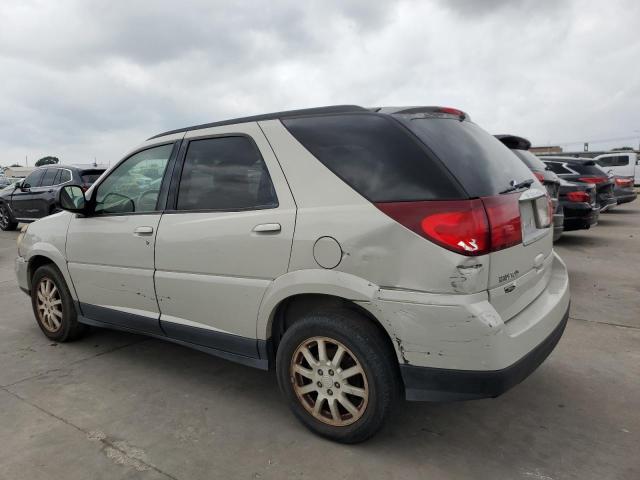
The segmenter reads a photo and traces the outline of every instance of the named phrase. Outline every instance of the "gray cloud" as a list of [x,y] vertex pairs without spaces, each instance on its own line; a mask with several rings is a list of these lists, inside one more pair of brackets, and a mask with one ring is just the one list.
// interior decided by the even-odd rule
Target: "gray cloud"
[[490,132],[513,132],[541,143],[640,135],[640,73],[635,64],[640,56],[640,41],[635,20],[640,17],[640,6],[632,0],[608,2],[586,1],[414,1],[388,2],[354,1],[188,2],[130,2],[62,0],[55,2],[5,0],[0,6],[0,73],[0,165],[53,153],[66,161],[84,161],[96,155],[100,161],[114,161],[125,151],[143,139],[162,130],[226,118],[283,109],[339,103],[353,103],[369,106],[389,104],[443,104],[461,107]]

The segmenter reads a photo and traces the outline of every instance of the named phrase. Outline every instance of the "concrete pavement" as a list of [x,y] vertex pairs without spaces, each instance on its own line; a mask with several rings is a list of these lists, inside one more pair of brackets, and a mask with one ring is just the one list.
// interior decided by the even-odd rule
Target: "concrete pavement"
[[60,345],[46,339],[35,325],[29,299],[17,289],[12,269],[17,233],[0,231],[0,479],[205,479],[220,478],[304,479],[347,478],[448,479],[640,479],[640,257],[640,203],[634,202],[602,215],[600,224],[591,230],[565,234],[556,248],[571,269],[572,313],[565,335],[549,359],[529,379],[497,399],[447,404],[405,403],[378,436],[363,445],[343,446],[317,438],[297,423],[280,397],[274,376],[168,343],[123,333],[95,330],[81,341]]

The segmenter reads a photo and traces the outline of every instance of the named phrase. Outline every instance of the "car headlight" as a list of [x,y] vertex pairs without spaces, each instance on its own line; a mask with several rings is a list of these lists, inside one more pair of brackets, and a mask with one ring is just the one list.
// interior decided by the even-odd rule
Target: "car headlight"
[[28,228],[28,224],[22,227],[19,234],[17,238],[17,242],[18,252],[20,255],[20,246],[23,239]]

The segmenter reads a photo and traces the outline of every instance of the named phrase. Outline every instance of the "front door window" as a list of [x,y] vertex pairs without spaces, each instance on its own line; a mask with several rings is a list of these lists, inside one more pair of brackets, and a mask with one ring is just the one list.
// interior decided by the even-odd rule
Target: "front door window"
[[173,148],[173,144],[151,148],[137,153],[130,157],[118,166],[99,186],[96,195],[95,214],[104,214],[148,213],[155,211],[161,183],[167,164]]

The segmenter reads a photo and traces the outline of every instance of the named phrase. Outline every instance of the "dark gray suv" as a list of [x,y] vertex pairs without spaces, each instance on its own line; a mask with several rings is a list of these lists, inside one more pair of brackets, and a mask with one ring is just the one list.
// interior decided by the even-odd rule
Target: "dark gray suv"
[[20,222],[30,222],[54,213],[57,209],[56,200],[59,190],[65,185],[81,185],[86,191],[105,170],[104,168],[55,165],[48,165],[36,169],[21,182],[17,183],[14,187],[0,192],[0,230],[14,230]]

